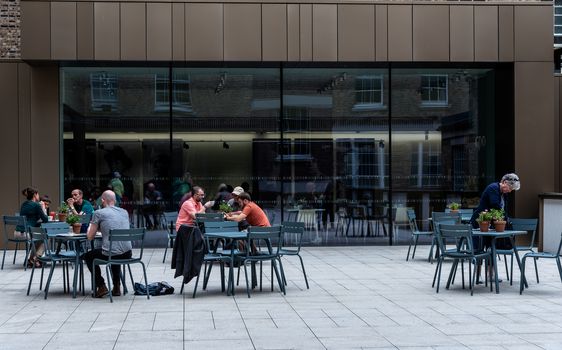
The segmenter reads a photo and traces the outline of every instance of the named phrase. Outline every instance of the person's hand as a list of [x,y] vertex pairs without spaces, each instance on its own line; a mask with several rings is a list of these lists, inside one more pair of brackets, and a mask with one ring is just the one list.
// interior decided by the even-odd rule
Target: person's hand
[[71,207],[73,207],[74,203],[74,199],[72,198],[68,198],[66,202],[67,202],[67,204]]
[[41,201],[38,203],[40,204],[43,211],[46,211],[46,206],[45,202]]

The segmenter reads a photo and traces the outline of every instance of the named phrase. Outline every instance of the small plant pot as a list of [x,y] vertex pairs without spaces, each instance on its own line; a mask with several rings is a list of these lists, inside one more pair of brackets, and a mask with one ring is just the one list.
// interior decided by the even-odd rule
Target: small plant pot
[[458,213],[459,211],[459,209],[450,209],[450,213]]
[[80,233],[82,224],[78,223],[77,224],[73,224],[72,227],[73,231],[75,234],[79,234]]
[[483,232],[488,232],[489,230],[490,222],[486,221],[481,221],[483,222],[479,222],[480,231]]
[[506,221],[495,221],[494,223],[494,227],[496,232],[504,232],[505,230],[506,225]]
[[60,222],[66,222],[67,214],[65,213],[58,213],[58,218]]

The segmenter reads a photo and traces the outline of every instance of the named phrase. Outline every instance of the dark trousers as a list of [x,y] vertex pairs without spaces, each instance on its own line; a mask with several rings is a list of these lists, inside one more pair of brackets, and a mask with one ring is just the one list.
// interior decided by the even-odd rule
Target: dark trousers
[[[85,262],[91,274],[92,273],[93,259],[99,259],[107,261],[109,257],[103,254],[101,249],[95,249],[85,253],[82,257]],[[120,280],[120,271],[121,265],[113,265],[111,266],[113,285],[119,284]],[[101,270],[98,264],[97,266],[96,264],[95,275],[96,286],[100,286],[105,283],[104,279],[101,274]],[[124,253],[119,255],[113,255],[111,259],[128,259],[132,257],[132,251],[128,251]]]

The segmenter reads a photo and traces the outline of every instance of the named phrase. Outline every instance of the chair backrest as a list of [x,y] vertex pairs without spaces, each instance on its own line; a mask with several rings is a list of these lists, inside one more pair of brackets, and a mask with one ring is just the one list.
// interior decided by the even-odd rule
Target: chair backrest
[[9,216],[3,215],[4,233],[4,241],[7,242],[9,237],[13,236],[13,231],[18,227],[23,228],[23,232],[27,232],[28,224],[27,226],[27,221],[25,216]]
[[196,216],[196,223],[199,224],[209,222],[215,222],[224,221],[224,214],[222,213],[197,213]]
[[535,236],[538,223],[538,219],[535,218],[529,219],[512,218],[511,220],[510,218],[512,229],[514,230],[527,231],[532,233],[531,236],[531,240],[529,246],[530,248],[534,247]]
[[296,245],[294,250],[298,253],[300,250],[305,228],[305,224],[302,222],[295,222],[285,221],[281,223],[282,231],[282,238],[281,242],[283,242],[286,237],[291,235],[296,237]]
[[418,226],[417,226],[415,210],[413,209],[407,209],[407,215],[409,224],[412,231],[413,232],[419,232]]
[[440,247],[440,252],[445,252],[445,246],[447,241],[455,243],[458,251],[461,251],[470,254],[474,254],[472,236],[472,229],[471,225],[467,224],[445,224],[442,223],[438,224],[437,223],[439,235],[437,240]]
[[131,229],[113,229],[109,231],[109,259],[111,262],[112,256],[112,247],[114,242],[130,242],[132,243],[140,241],[140,251],[139,255],[138,260],[142,259],[143,251],[144,246],[145,228],[135,228]]
[[432,214],[432,219],[434,223],[443,223],[445,220],[447,223],[453,221],[456,223],[460,223],[461,219],[461,215],[460,212],[439,212],[433,211]]
[[178,212],[172,211],[174,212],[164,212],[163,215],[165,222],[167,228],[171,230],[169,231],[172,232],[175,230],[175,224],[178,216]]
[[204,225],[205,232],[227,232],[238,231],[238,223],[234,221],[227,221],[221,220],[223,221],[213,221],[205,222]]
[[461,220],[464,221],[469,222],[472,217],[474,210],[474,209],[465,208],[463,209],[459,209],[458,211],[461,217]]
[[[252,243],[254,247],[266,247],[269,255],[279,255],[279,251],[281,243],[281,238],[282,226],[261,227],[255,226],[250,226],[248,230],[247,243],[249,247]],[[252,254],[252,249],[247,249],[247,256],[251,256],[249,255]]]
[[65,233],[69,233],[70,231],[70,225],[69,225],[65,222],[49,222],[45,223],[41,223],[41,228],[44,229],[47,236],[52,237],[58,235],[56,234]]
[[[32,242],[42,242],[44,246],[44,256],[50,259],[53,253],[54,253],[51,248],[50,241],[47,231],[44,227],[28,227],[27,230]],[[35,248],[35,244],[31,244],[31,250],[33,255],[36,255]],[[68,228],[66,232],[68,233]]]

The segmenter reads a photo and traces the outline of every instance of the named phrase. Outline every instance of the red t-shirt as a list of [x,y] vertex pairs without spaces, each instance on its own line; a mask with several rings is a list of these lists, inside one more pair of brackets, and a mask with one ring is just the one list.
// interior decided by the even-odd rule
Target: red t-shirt
[[253,202],[250,202],[243,208],[242,213],[246,215],[246,220],[251,226],[270,227],[270,223],[266,215],[262,209],[258,205]]

